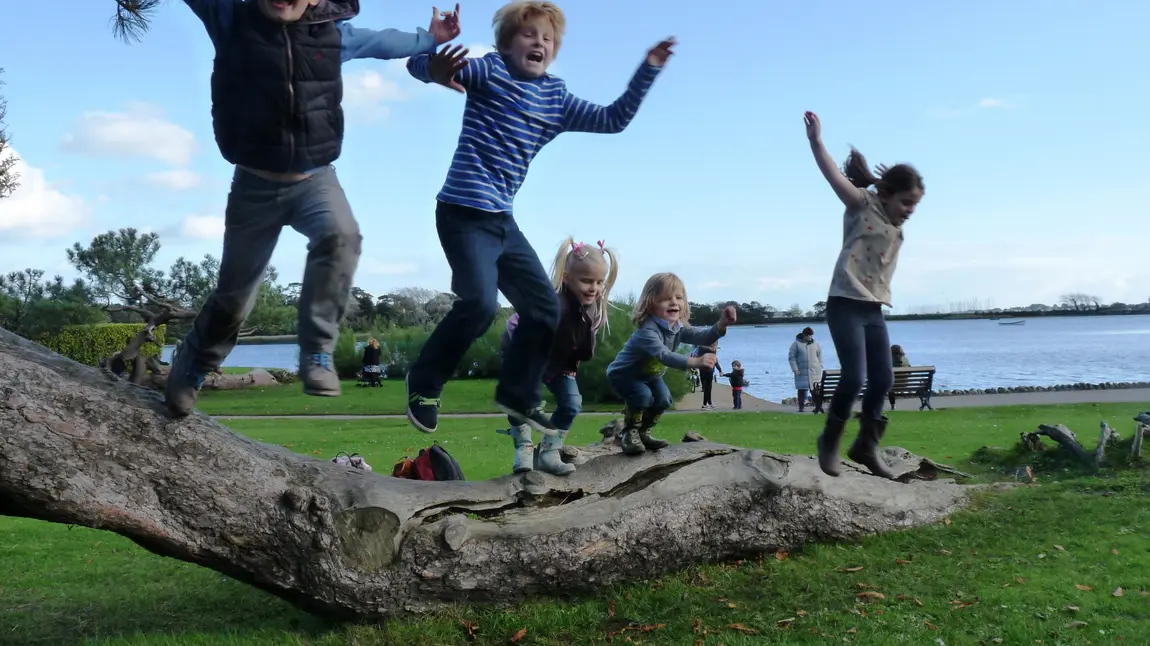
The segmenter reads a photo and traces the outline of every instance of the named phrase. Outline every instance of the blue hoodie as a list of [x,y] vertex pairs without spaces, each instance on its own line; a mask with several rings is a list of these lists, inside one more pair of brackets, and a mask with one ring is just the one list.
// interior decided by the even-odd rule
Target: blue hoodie
[[661,319],[651,316],[633,333],[615,359],[607,368],[608,379],[641,379],[664,374],[667,367],[683,370],[688,369],[688,357],[675,352],[680,344],[699,345],[713,345],[725,334],[718,327],[686,326],[677,323],[673,326]]

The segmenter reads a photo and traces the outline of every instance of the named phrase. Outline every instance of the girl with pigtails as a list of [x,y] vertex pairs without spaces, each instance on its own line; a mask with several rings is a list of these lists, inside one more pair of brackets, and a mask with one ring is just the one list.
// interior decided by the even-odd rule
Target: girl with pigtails
[[[581,409],[582,400],[576,378],[580,363],[593,358],[597,332],[608,327],[609,294],[618,274],[616,254],[601,241],[591,245],[568,238],[559,246],[551,271],[552,284],[558,295],[560,310],[558,327],[550,348],[543,383],[555,398],[555,407],[550,419],[555,434],[545,431],[538,452],[534,450],[530,425],[520,424],[509,415],[510,429],[499,431],[512,437],[514,449],[513,472],[518,473],[537,470],[556,475],[568,475],[575,471],[575,466],[560,460],[560,451],[567,435]],[[503,338],[503,349],[507,348],[518,322],[518,314],[509,318]]]

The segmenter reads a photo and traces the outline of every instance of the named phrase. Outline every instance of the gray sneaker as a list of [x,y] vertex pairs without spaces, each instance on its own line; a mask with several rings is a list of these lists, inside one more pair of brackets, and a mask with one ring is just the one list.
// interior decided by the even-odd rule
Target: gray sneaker
[[170,412],[177,417],[183,417],[189,415],[195,408],[198,393],[209,373],[196,371],[192,363],[184,360],[184,353],[178,352],[169,369],[165,387],[165,401]]
[[299,375],[302,382],[304,394],[315,396],[338,397],[341,393],[341,385],[333,364],[331,354],[315,353],[301,356]]

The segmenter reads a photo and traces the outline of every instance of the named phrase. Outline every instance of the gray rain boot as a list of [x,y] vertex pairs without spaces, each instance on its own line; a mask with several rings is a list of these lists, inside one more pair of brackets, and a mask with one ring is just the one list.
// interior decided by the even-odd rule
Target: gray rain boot
[[628,408],[624,414],[624,419],[625,423],[620,438],[620,445],[624,454],[632,456],[644,453],[646,449],[643,442],[641,441],[638,429],[643,415],[642,411],[635,411]]
[[655,451],[669,447],[669,442],[662,439],[652,437],[650,433],[661,417],[661,413],[656,414],[651,411],[647,411],[643,417],[639,432],[639,437],[641,442],[646,450]]
[[552,436],[548,435],[544,436],[541,442],[540,449],[536,454],[535,469],[540,471],[558,476],[565,476],[573,473],[577,468],[573,465],[562,461],[560,451],[564,444],[568,431],[560,429],[558,435]]
[[860,418],[860,429],[857,438],[848,450],[848,457],[868,468],[873,475],[887,479],[894,479],[894,475],[882,459],[878,449],[879,443],[885,433],[889,420],[885,415],[880,420]]
[[817,441],[819,466],[824,473],[830,476],[837,477],[841,475],[841,459],[839,453],[840,443],[846,422],[838,418],[832,413],[828,413],[824,428]]
[[531,437],[531,429],[527,424],[497,431],[500,433],[510,435],[513,441],[515,451],[513,465],[513,473],[522,473],[532,471],[534,459],[534,448]]

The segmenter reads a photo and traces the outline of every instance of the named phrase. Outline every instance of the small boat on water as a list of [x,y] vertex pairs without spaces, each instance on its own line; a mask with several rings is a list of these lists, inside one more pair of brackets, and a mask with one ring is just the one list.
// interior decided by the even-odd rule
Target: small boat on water
[[998,325],[1002,326],[1025,325],[1026,321],[1023,319],[1016,319],[1018,320],[1003,321],[999,321]]

